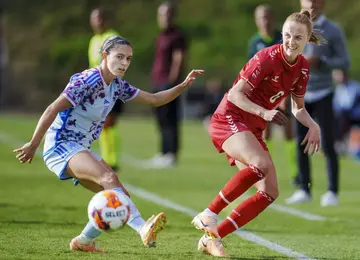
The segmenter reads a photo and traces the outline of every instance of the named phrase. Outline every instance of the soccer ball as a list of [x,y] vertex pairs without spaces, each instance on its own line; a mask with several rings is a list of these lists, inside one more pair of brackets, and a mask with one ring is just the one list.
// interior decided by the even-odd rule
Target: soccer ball
[[90,221],[95,227],[97,229],[101,231],[112,231],[120,228],[124,226],[128,219],[130,214],[130,210],[128,202],[126,197],[118,193],[113,190],[105,190],[98,193],[93,197],[89,203],[88,208],[88,216]]

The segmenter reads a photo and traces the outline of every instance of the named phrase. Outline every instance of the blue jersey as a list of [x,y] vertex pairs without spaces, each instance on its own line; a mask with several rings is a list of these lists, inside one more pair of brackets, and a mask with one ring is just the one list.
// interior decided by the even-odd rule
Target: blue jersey
[[140,90],[134,87],[122,78],[117,77],[108,85],[104,82],[99,68],[93,68],[76,74],[71,77],[69,82],[62,94],[71,103],[73,107],[59,113],[47,132],[45,140],[44,155],[63,142],[75,142],[89,149],[94,140],[98,139],[103,128],[105,119],[118,99],[124,102],[128,101],[136,97]]

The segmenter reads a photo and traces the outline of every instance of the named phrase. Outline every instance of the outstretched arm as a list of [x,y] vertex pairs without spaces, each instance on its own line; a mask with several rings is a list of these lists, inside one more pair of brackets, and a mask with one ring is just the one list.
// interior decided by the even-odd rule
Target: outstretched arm
[[313,155],[315,151],[317,152],[320,148],[320,144],[321,134],[319,125],[314,121],[305,108],[304,98],[302,97],[297,97],[294,95],[292,95],[292,112],[295,117],[300,123],[309,128],[309,130],[302,143],[300,144],[305,145],[303,144],[307,143],[306,148],[305,146],[304,153],[305,153],[309,151],[310,155]]
[[13,152],[17,153],[17,159],[22,163],[29,161],[30,164],[34,156],[35,152],[41,141],[46,132],[55,119],[58,113],[73,106],[62,94],[54,102],[48,106],[40,118],[37,125],[33,135],[31,141],[26,144],[20,148],[14,150]]
[[138,95],[134,98],[134,102],[149,105],[156,107],[161,106],[168,103],[172,101],[182,93],[187,87],[191,86],[193,82],[196,78],[196,76],[201,75],[205,72],[202,70],[192,70],[188,75],[184,81],[180,84],[170,89],[158,92],[159,93],[151,93],[144,91],[140,91]]

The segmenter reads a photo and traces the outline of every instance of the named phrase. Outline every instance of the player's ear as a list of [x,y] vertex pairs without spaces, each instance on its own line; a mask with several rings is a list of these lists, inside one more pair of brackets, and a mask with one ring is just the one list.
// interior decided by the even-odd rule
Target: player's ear
[[108,53],[104,51],[102,52],[101,53],[102,59],[105,59],[107,57]]

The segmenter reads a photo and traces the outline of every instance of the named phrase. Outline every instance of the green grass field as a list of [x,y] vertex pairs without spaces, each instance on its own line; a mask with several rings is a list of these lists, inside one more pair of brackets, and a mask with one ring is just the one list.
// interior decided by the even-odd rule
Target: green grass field
[[[154,249],[143,249],[139,236],[128,227],[111,234],[105,234],[98,239],[98,245],[110,251],[106,255],[72,252],[68,250],[69,240],[80,232],[87,221],[86,208],[92,194],[81,187],[74,187],[71,181],[60,181],[46,167],[41,158],[37,157],[32,164],[22,165],[18,163],[12,151],[20,142],[29,140],[37,121],[37,116],[2,115],[0,122],[0,259],[103,259],[111,257],[117,259],[210,259],[211,257],[198,253],[196,247],[201,233],[192,227],[190,216],[150,201],[136,195],[131,196],[144,218],[148,218],[151,214],[163,211],[168,214],[168,224],[158,240],[158,247]],[[326,191],[326,179],[324,159],[321,155],[317,155],[312,159],[313,173],[313,202],[305,205],[291,206],[291,208],[325,217],[325,221],[312,221],[270,208],[248,225],[244,229],[272,242],[305,255],[313,259],[360,259],[360,177],[359,164],[347,158],[341,160],[341,180],[340,207],[320,208],[320,196]],[[183,126],[183,147],[178,168],[166,170],[145,170],[124,162],[119,176],[122,181],[194,210],[199,211],[206,207],[212,199],[236,170],[228,166],[224,156],[217,154],[207,134],[199,122],[186,122]],[[122,135],[123,153],[136,158],[148,158],[157,152],[158,137],[154,121],[125,118],[120,124],[119,129]],[[225,239],[227,252],[235,259],[295,259],[232,234]],[[280,196],[275,204],[286,206],[283,201],[295,190],[290,184],[289,164],[284,160],[285,149],[280,139],[273,142],[276,147],[273,157],[278,170],[280,190]],[[97,143],[93,149],[97,152]],[[230,207],[225,213],[231,212]]]

